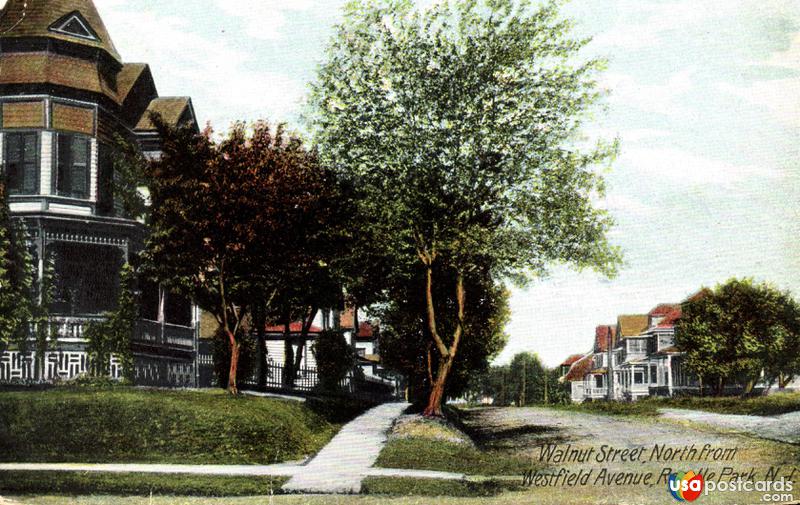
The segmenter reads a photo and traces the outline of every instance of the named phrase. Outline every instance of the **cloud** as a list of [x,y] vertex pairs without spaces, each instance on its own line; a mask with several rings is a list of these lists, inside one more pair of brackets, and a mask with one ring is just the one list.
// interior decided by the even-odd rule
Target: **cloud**
[[746,102],[763,107],[769,111],[773,117],[785,125],[794,128],[800,128],[800,78],[789,78],[785,79],[778,79],[757,81],[746,86],[737,86],[727,83],[717,83],[715,87],[720,91],[741,99]]
[[118,0],[99,0],[97,4],[118,49],[126,61],[143,61],[151,65],[160,95],[192,95],[201,123],[210,119],[216,128],[223,129],[236,119],[261,118],[280,121],[296,110],[304,91],[304,84],[290,76],[286,70],[267,68],[257,62],[256,55],[235,44],[236,40],[228,34],[210,32],[197,28],[191,19],[198,14],[192,11],[186,16],[165,15],[148,10],[133,10],[124,7],[114,8]]
[[246,35],[255,39],[266,40],[274,40],[282,37],[282,29],[286,23],[286,11],[305,11],[311,9],[313,5],[312,0],[292,0],[288,1],[276,0],[215,0],[216,6],[228,15],[238,18],[244,23]]
[[653,112],[669,116],[675,116],[682,115],[684,107],[681,103],[681,98],[693,89],[694,83],[693,78],[694,68],[685,68],[672,74],[663,82],[656,84],[646,84],[639,81],[631,75],[627,74],[608,72],[601,77],[601,85],[611,92],[611,101],[616,104],[632,106],[646,112]]
[[637,177],[645,177],[661,179],[677,184],[723,187],[729,188],[738,183],[760,178],[776,178],[781,175],[777,170],[753,165],[738,165],[701,156],[675,148],[668,147],[652,148],[636,148],[624,149],[619,161],[639,173]]

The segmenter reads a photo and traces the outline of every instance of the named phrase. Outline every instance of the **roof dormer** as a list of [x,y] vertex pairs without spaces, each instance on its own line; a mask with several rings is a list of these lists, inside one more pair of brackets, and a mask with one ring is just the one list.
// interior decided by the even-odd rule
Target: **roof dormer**
[[74,11],[54,22],[49,28],[49,30],[57,33],[81,38],[97,42],[99,38],[97,34],[91,27],[88,21],[78,11]]

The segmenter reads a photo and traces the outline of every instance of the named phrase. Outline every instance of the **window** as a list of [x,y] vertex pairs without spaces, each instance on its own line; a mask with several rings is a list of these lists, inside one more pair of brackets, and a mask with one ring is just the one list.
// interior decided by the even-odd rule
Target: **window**
[[645,374],[641,371],[635,370],[634,373],[634,384],[643,384],[644,382],[644,376]]
[[603,386],[604,380],[604,376],[602,375],[595,375],[595,386],[598,388],[602,388]]
[[83,199],[89,199],[89,139],[80,135],[58,134],[57,141],[57,162],[55,182],[55,194],[62,196]]
[[658,384],[657,375],[657,368],[655,365],[651,365],[650,370],[650,382],[654,384]]
[[62,18],[49,28],[53,31],[69,35],[92,40],[98,40],[96,35],[87,22],[78,12],[74,12]]
[[37,194],[39,190],[39,149],[38,134],[34,132],[8,133],[5,138],[5,145],[4,162],[9,194],[26,195]]

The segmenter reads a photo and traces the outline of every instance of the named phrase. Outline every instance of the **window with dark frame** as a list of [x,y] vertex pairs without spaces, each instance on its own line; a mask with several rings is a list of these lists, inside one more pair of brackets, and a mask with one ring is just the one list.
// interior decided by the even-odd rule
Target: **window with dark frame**
[[71,134],[57,134],[57,158],[55,184],[55,193],[60,196],[82,199],[89,199],[89,175],[90,143],[87,137]]
[[33,195],[39,193],[39,172],[40,162],[38,132],[20,132],[18,133],[6,133],[5,138],[4,161],[4,169],[7,183],[8,193],[12,195]]

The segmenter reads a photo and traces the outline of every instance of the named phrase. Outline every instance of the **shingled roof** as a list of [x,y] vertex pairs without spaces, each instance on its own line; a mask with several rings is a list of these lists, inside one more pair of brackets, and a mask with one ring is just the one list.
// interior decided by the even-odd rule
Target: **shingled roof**
[[573,354],[568,357],[562,362],[560,366],[570,366],[577,361],[584,357],[584,355],[580,354]]
[[663,303],[658,305],[654,308],[648,313],[649,316],[654,317],[664,316],[673,311],[680,308],[680,304],[672,303]]
[[[4,38],[15,37],[43,37],[62,40],[81,45],[97,48],[103,50],[120,63],[121,59],[105,26],[92,0],[8,0],[0,15],[0,31]],[[73,13],[78,14],[89,30],[93,32],[91,37],[83,37],[71,35],[55,29],[62,21],[68,21]]]
[[632,337],[640,335],[649,327],[649,316],[646,314],[638,314],[636,315],[622,315],[618,317],[618,333],[621,338]]
[[572,364],[568,372],[562,379],[565,381],[581,381],[592,369],[593,364],[592,355],[588,354]]
[[194,113],[192,108],[191,99],[188,97],[161,97],[153,100],[139,121],[135,128],[136,131],[155,131],[155,127],[150,118],[151,113],[159,114],[166,123],[172,126],[180,125],[185,115],[190,114],[193,121],[194,119]]

